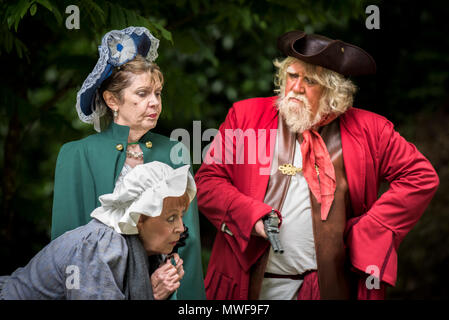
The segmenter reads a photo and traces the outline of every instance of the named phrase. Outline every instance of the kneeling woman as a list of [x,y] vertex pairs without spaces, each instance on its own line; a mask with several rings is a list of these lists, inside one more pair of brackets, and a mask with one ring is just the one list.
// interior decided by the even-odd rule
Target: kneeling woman
[[155,161],[146,164],[138,165],[127,174],[111,193],[100,196],[101,206],[94,210],[91,215],[93,219],[86,225],[65,233],[54,240],[37,254],[24,268],[19,268],[10,276],[0,276],[0,299],[159,299],[176,298],[176,291],[184,274],[181,260],[177,254],[171,254],[181,235],[184,230],[182,218],[196,194],[196,187],[188,165],[175,169],[163,163]]

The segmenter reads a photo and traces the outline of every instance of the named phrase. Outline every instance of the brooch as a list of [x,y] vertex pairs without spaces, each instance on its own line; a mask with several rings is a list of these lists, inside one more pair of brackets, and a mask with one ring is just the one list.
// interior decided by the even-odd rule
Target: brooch
[[[298,173],[302,172],[302,168],[298,168],[294,166],[291,164],[286,164],[279,166],[278,170],[279,169],[281,172],[282,174],[287,175],[293,176],[297,174]],[[319,175],[319,168],[316,164],[315,167],[317,175],[318,177]]]
[[292,176],[295,175],[300,172],[302,172],[302,168],[298,168],[296,167],[291,164],[285,164],[280,166],[279,165],[279,169],[284,175],[288,175]]

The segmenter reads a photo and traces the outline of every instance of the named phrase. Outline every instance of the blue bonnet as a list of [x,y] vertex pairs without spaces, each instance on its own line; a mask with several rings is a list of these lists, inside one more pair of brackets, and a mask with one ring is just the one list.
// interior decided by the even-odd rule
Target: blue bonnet
[[95,102],[100,98],[97,90],[101,85],[111,74],[114,68],[122,65],[132,60],[139,54],[148,60],[152,62],[156,59],[158,55],[157,51],[159,44],[159,40],[152,35],[146,27],[129,27],[122,30],[113,30],[107,33],[103,36],[101,45],[99,47],[99,58],[93,70],[85,80],[77,95],[76,107],[80,120],[86,123],[93,123],[96,131],[100,131],[99,124],[99,118],[106,113],[106,108],[101,108],[99,103]]

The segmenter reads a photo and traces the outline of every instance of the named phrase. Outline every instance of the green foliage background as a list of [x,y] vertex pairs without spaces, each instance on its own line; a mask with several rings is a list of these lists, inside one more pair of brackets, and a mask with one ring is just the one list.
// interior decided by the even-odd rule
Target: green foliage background
[[[164,74],[163,113],[155,131],[167,135],[175,128],[184,128],[192,132],[192,121],[201,120],[202,131],[219,126],[232,103],[243,98],[273,95],[273,59],[280,57],[275,45],[277,36],[289,30],[300,29],[357,44],[372,54],[378,65],[378,75],[353,79],[359,87],[354,105],[385,115],[396,124],[397,130],[427,156],[439,173],[441,185],[434,199],[422,218],[404,241],[399,250],[399,269],[397,286],[389,291],[389,299],[420,298],[437,299],[449,297],[449,251],[446,245],[449,228],[448,191],[449,165],[448,98],[449,58],[447,54],[449,9],[442,1],[417,2],[401,1],[272,0],[190,1],[112,1],[0,0],[0,167],[2,171],[0,235],[0,274],[7,274],[24,265],[49,241],[54,171],[57,154],[62,144],[93,133],[93,128],[80,122],[75,111],[76,92],[97,61],[97,48],[105,32],[133,25],[145,26],[161,40],[158,62]],[[380,10],[381,23],[379,31],[365,28],[365,8],[370,4],[377,4]],[[206,267],[215,231],[205,219],[201,218],[204,263]],[[80,30],[70,30],[65,27],[68,5],[77,5],[80,10]]]

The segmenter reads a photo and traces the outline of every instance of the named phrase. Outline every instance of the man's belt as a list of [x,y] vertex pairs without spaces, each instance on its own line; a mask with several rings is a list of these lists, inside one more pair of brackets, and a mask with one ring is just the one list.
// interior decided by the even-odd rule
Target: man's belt
[[284,275],[269,273],[265,272],[264,274],[264,278],[279,278],[286,279],[299,280],[303,280],[306,273],[293,275]]

